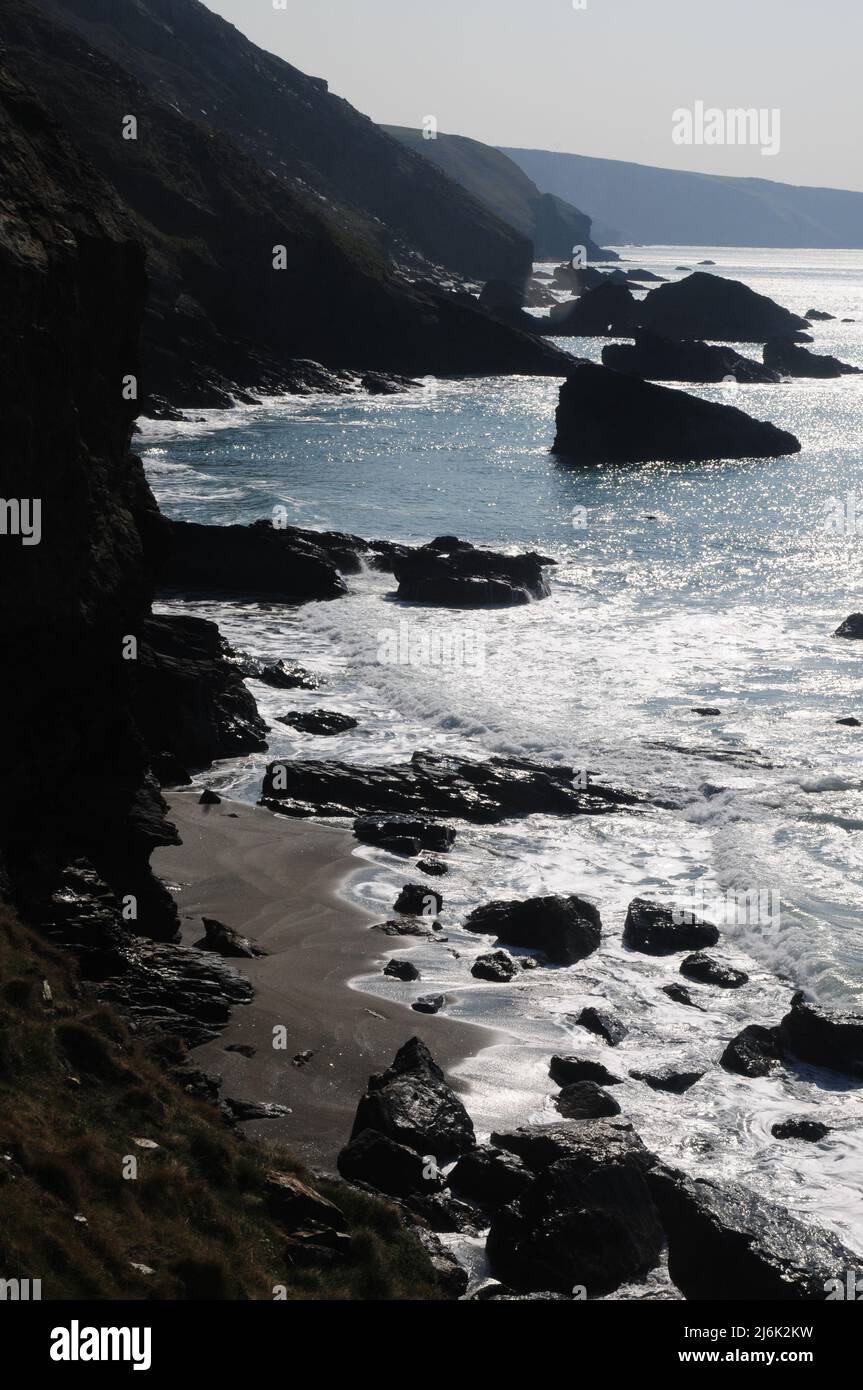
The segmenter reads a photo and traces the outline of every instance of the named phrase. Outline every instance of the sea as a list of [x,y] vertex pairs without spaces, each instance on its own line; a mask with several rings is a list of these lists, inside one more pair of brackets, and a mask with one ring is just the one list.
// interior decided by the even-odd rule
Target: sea
[[[863,1109],[859,1084],[805,1065],[759,1080],[743,1079],[717,1066],[725,1044],[746,1025],[778,1023],[798,988],[827,1008],[863,1008],[863,729],[836,721],[863,717],[863,644],[832,636],[840,621],[863,606],[863,377],[687,388],[706,399],[732,404],[797,434],[803,452],[779,459],[603,467],[568,467],[551,455],[559,379],[524,377],[424,380],[406,394],[290,397],[219,412],[192,412],[183,422],[144,422],[140,445],[159,504],[169,517],[225,525],[281,515],[291,524],[413,544],[444,534],[511,551],[535,550],[553,558],[550,598],[513,609],[445,610],[398,603],[392,576],[364,568],[340,600],[291,607],[268,602],[164,602],[159,609],[211,617],[236,650],[298,662],[321,676],[320,690],[284,692],[250,682],[271,731],[269,753],[225,761],[198,780],[249,803],[258,799],[266,759],[332,757],[359,764],[396,764],[422,749],[483,759],[509,753],[573,767],[643,794],[641,807],[598,818],[535,817],[491,827],[460,826],[447,877],[427,881],[445,895],[437,945],[387,943],[421,968],[419,986],[382,978],[381,967],[353,984],[373,996],[410,1002],[420,993],[443,993],[451,1017],[493,1026],[503,1040],[468,1057],[456,1070],[478,1132],[558,1119],[547,1063],[554,1052],[596,1058],[623,1079],[612,1092],[650,1149],[690,1174],[743,1183],[804,1219],[828,1226],[863,1253]],[[813,349],[863,368],[863,252],[655,246],[617,248],[623,263],[676,280],[703,261],[800,314],[816,308],[835,317],[813,325]],[[510,986],[473,979],[471,961],[492,944],[461,927],[470,909],[489,900],[575,892],[597,902],[605,931],[601,949],[578,965],[520,972]],[[723,935],[715,954],[751,977],[740,991],[692,986],[700,1011],[672,1002],[660,987],[679,978],[679,956],[658,959],[624,950],[621,935],[628,902],[638,896],[661,898],[716,921]],[[423,877],[384,852],[358,846],[349,895],[385,917],[400,885]],[[284,712],[322,707],[351,714],[359,727],[331,739],[309,736],[272,722]],[[628,1035],[613,1049],[573,1022],[586,1004],[609,1009],[625,1023]],[[629,1074],[672,1066],[705,1074],[682,1096],[652,1089]],[[820,1143],[776,1139],[771,1127],[797,1115],[818,1118],[831,1128]],[[599,361],[603,339],[554,339],[574,355]]]

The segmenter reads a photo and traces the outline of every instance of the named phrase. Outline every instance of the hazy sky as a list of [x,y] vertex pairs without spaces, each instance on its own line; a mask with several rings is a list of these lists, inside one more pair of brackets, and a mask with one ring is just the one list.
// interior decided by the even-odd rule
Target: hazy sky
[[[237,25],[253,40],[307,72],[328,79],[331,89],[379,122],[416,126],[433,114],[441,131],[469,135],[493,144],[566,151],[702,171],[863,190],[863,159],[861,155],[863,0],[587,0],[584,10],[567,0],[287,0],[287,9],[275,10],[273,0],[206,0],[207,6]],[[702,101],[707,109],[753,108],[781,112],[779,154],[764,157],[757,146],[672,142],[672,113]]]

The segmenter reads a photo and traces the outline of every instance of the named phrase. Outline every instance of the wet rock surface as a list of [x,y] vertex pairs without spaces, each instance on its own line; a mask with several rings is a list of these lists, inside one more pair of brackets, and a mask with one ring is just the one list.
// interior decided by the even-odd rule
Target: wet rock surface
[[464,924],[466,930],[495,936],[501,944],[541,951],[552,963],[571,964],[583,959],[598,948],[601,938],[601,920],[596,906],[576,896],[550,895],[533,899],[494,902],[478,908],[470,913]]
[[624,925],[623,944],[633,950],[656,956],[666,955],[685,950],[691,951],[718,944],[719,933],[715,925],[669,906],[646,899],[636,898],[629,904]]
[[459,607],[520,604],[549,596],[550,590],[544,575],[541,558],[533,554],[509,555],[477,548],[454,537],[441,537],[427,545],[408,552],[394,560],[393,570],[398,583],[397,598],[418,603]]

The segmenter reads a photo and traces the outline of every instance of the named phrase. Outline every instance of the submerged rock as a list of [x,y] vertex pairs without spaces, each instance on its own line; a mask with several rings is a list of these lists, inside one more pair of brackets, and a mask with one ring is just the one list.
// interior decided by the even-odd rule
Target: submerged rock
[[740,988],[748,982],[749,977],[743,972],[728,966],[703,952],[697,952],[685,958],[680,967],[681,974],[702,983],[728,989]]
[[780,1045],[802,1061],[830,1068],[857,1078],[863,1078],[863,1014],[827,1010],[802,1000],[796,1000],[779,1025],[778,1036]]
[[602,364],[614,370],[648,380],[680,381],[696,383],[717,383],[730,378],[740,383],[776,383],[780,374],[766,365],[745,357],[728,347],[710,345],[700,340],[670,340],[648,330],[636,330],[634,345],[616,344],[603,347]]
[[695,1008],[703,1012],[701,1007],[693,997],[691,991],[679,981],[674,981],[662,987],[663,992],[675,1002],[685,1006]]
[[570,1120],[584,1120],[615,1116],[621,1114],[621,1108],[618,1102],[599,1085],[592,1080],[581,1080],[564,1086],[555,1098],[555,1105],[563,1117]]
[[736,280],[696,272],[682,280],[664,285],[651,292],[639,307],[638,325],[671,339],[703,339],[715,341],[764,343],[772,338],[784,336],[806,327],[807,321]]
[[855,1270],[861,1261],[831,1233],[807,1221],[803,1223],[747,1189],[703,1179],[694,1180],[665,1167],[649,1172],[647,1181],[667,1232],[670,1277],[687,1299],[702,1301],[725,1300],[754,1301],[825,1300],[832,1279],[843,1278],[845,1270]]
[[846,618],[834,632],[832,636],[846,639],[859,640],[863,639],[863,613],[853,613]]
[[763,354],[765,365],[782,375],[797,378],[833,379],[845,375],[860,374],[861,369],[842,362],[833,356],[817,354],[797,345],[790,339],[772,339],[765,344]]
[[281,723],[305,733],[323,736],[333,736],[358,727],[358,721],[350,716],[340,713],[321,709],[310,711],[291,711],[287,714],[277,718],[277,722]]
[[445,537],[394,559],[393,569],[398,585],[397,595],[399,599],[434,605],[461,607],[522,604],[549,596],[550,590],[543,573],[543,558],[533,554],[509,555],[478,549],[455,538]]
[[623,931],[623,944],[633,950],[652,955],[661,956],[684,950],[697,950],[703,947],[716,945],[719,940],[719,932],[715,925],[668,905],[637,897],[629,904]]
[[704,1068],[697,1070],[669,1066],[655,1071],[633,1070],[629,1073],[632,1078],[643,1082],[652,1089],[682,1095],[701,1079],[705,1074]]
[[806,1116],[792,1117],[771,1127],[771,1134],[779,1140],[798,1139],[808,1142],[818,1142],[830,1133],[830,1127],[822,1122],[814,1120]]
[[583,1009],[573,1021],[578,1025],[603,1038],[608,1045],[613,1047],[618,1045],[627,1034],[627,1030],[623,1022],[607,1011],[590,1006]]
[[434,1155],[437,1161],[448,1162],[476,1146],[473,1125],[462,1102],[448,1084],[424,1043],[415,1037],[400,1048],[391,1067],[384,1073],[370,1077],[367,1091],[359,1102],[351,1137],[355,1138],[365,1130],[372,1130],[423,1155]]
[[602,1063],[571,1055],[564,1056],[556,1055],[551,1058],[549,1069],[549,1076],[560,1085],[565,1086],[582,1081],[590,1081],[602,1085],[621,1084],[624,1078],[611,1073]]
[[597,907],[578,896],[551,895],[527,900],[498,901],[479,907],[470,913],[464,924],[466,930],[495,936],[502,944],[542,951],[549,961],[560,964],[572,964],[586,957],[598,948],[601,938],[601,920]]
[[584,362],[577,364],[561,387],[556,417],[557,431],[552,451],[579,464],[697,461],[728,458],[777,457],[800,452],[799,440],[768,422],[756,420],[734,407],[706,401],[684,392],[640,380],[592,363]]

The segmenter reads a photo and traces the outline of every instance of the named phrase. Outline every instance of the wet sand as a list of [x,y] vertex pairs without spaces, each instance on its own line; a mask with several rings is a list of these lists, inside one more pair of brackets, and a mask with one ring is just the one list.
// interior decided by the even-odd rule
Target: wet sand
[[[348,981],[385,962],[392,949],[403,951],[410,939],[392,939],[368,928],[382,917],[370,915],[340,896],[340,889],[358,865],[351,831],[273,815],[266,810],[225,800],[218,806],[200,806],[196,792],[170,792],[171,817],[183,840],[182,846],[159,849],[152,858],[153,868],[176,894],[185,945],[202,938],[201,916],[214,917],[246,935],[268,952],[267,957],[229,962],[250,979],[258,992],[250,1005],[237,1007],[222,1037],[191,1054],[200,1067],[224,1077],[223,1095],[236,1099],[272,1102],[292,1108],[289,1116],[246,1123],[243,1131],[257,1140],[283,1143],[308,1165],[333,1172],[336,1155],[349,1136],[357,1103],[371,1073],[386,1068],[399,1046],[415,1034],[421,1036],[444,1069],[498,1040],[491,1030],[420,1013],[351,988]],[[288,1033],[286,1050],[273,1048],[273,1030],[282,1025]],[[253,1058],[224,1050],[228,1043],[255,1047]],[[292,1058],[309,1049],[315,1054],[305,1066],[294,1066]]]

